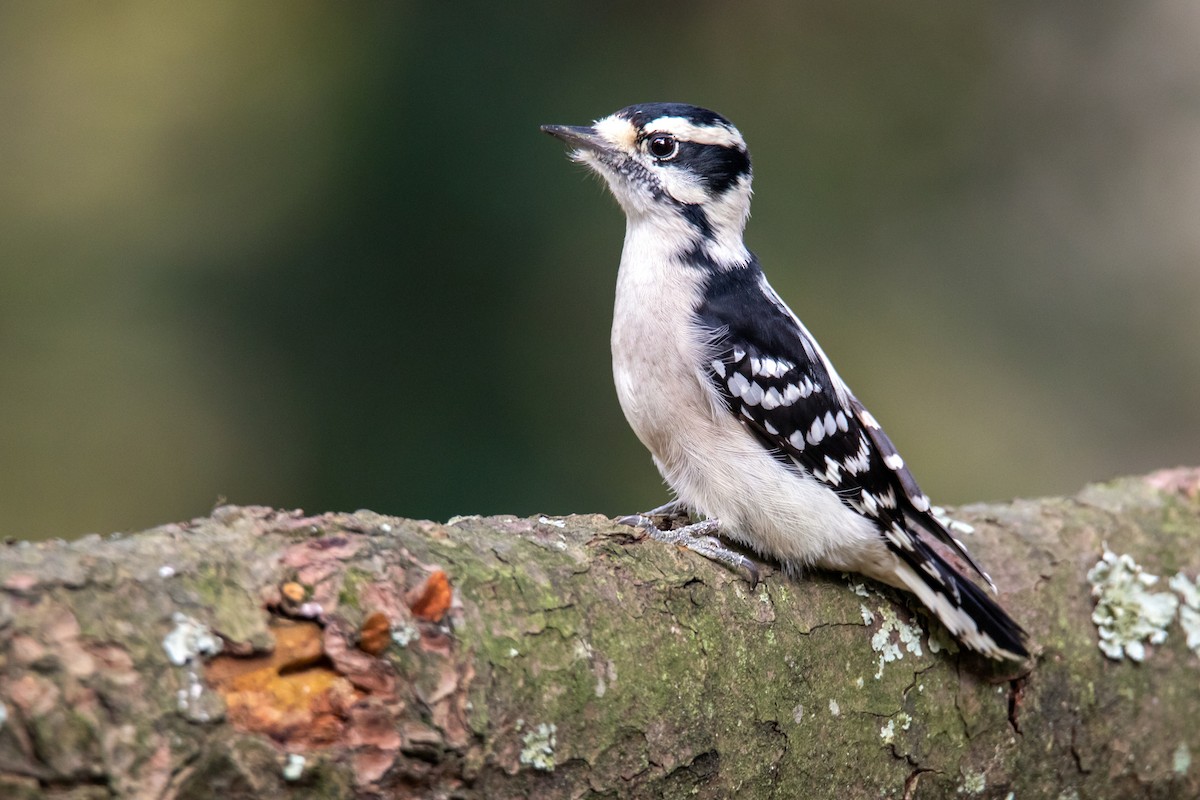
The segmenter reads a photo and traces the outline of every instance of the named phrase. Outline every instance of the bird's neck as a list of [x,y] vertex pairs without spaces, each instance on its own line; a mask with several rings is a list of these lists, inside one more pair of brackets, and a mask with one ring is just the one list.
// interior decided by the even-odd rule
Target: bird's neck
[[745,266],[753,260],[744,243],[744,230],[749,216],[751,189],[747,178],[728,191],[704,204],[703,208],[708,230],[705,236],[709,255],[719,264],[726,267]]
[[658,209],[651,213],[628,213],[623,263],[630,261],[642,264],[671,263],[704,271],[723,271],[745,267],[754,261],[744,243],[743,236],[745,217],[742,213],[730,214],[725,209],[709,205],[677,207],[668,211]]

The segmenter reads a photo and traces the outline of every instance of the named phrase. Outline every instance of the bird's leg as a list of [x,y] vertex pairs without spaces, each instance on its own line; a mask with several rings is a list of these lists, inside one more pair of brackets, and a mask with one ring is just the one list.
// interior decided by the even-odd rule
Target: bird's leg
[[746,573],[752,588],[757,586],[759,578],[757,565],[747,557],[729,548],[716,537],[721,525],[718,519],[707,519],[678,528],[662,530],[655,525],[651,516],[664,509],[668,509],[669,514],[678,514],[683,507],[676,501],[646,514],[632,515],[618,519],[619,523],[639,528],[655,540],[685,548],[737,571],[741,570]]
[[681,499],[677,498],[669,502],[636,516],[654,518],[659,517],[663,518],[664,527],[671,528],[676,527],[676,522],[687,524],[695,517],[694,513]]

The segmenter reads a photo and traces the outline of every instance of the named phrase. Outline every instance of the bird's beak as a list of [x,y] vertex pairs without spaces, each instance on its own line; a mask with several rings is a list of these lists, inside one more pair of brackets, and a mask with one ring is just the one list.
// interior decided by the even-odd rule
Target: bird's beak
[[600,152],[612,151],[612,146],[591,126],[542,125],[540,130],[569,144],[580,148]]

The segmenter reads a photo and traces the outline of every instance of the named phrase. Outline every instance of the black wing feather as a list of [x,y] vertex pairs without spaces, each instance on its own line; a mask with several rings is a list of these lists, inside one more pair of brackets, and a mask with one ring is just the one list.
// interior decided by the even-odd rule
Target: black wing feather
[[990,579],[930,510],[930,504],[881,427],[841,381],[807,332],[767,283],[756,263],[712,275],[697,316],[712,334],[707,371],[731,413],[737,416],[775,456],[824,483],[851,509],[875,521],[888,548],[924,580],[929,589],[944,594],[1004,651],[1024,658],[1023,630],[976,585],[967,580],[919,533],[926,533],[959,553],[990,585]]
[[941,541],[961,555],[990,584],[990,580],[965,549],[930,511],[929,502],[885,433],[837,376],[796,319],[765,281],[760,269],[755,265],[713,275],[698,314],[702,323],[715,333],[708,372],[732,412],[750,426],[768,449],[788,459],[833,489],[848,507],[876,521],[887,541],[898,551],[911,550],[909,524]]

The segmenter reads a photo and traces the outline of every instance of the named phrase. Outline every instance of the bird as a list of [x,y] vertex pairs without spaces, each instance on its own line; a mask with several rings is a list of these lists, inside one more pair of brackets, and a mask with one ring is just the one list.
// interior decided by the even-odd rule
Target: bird
[[[600,175],[626,215],[625,237],[617,276],[611,340],[613,378],[622,411],[675,497],[669,504],[623,520],[643,528],[652,538],[680,545],[758,576],[752,561],[724,544],[718,536],[775,561],[794,574],[812,568],[860,574],[912,593],[966,647],[999,662],[1028,659],[1027,634],[990,596],[951,562],[960,558],[995,591],[990,578],[953,535],[878,422],[849,389],[813,336],[768,282],[761,265],[743,241],[752,195],[752,163],[743,135],[721,114],[689,104],[656,102],[631,105],[585,126],[543,125],[540,130],[571,146],[570,157]],[[655,516],[688,520],[682,527],[659,529]]]

